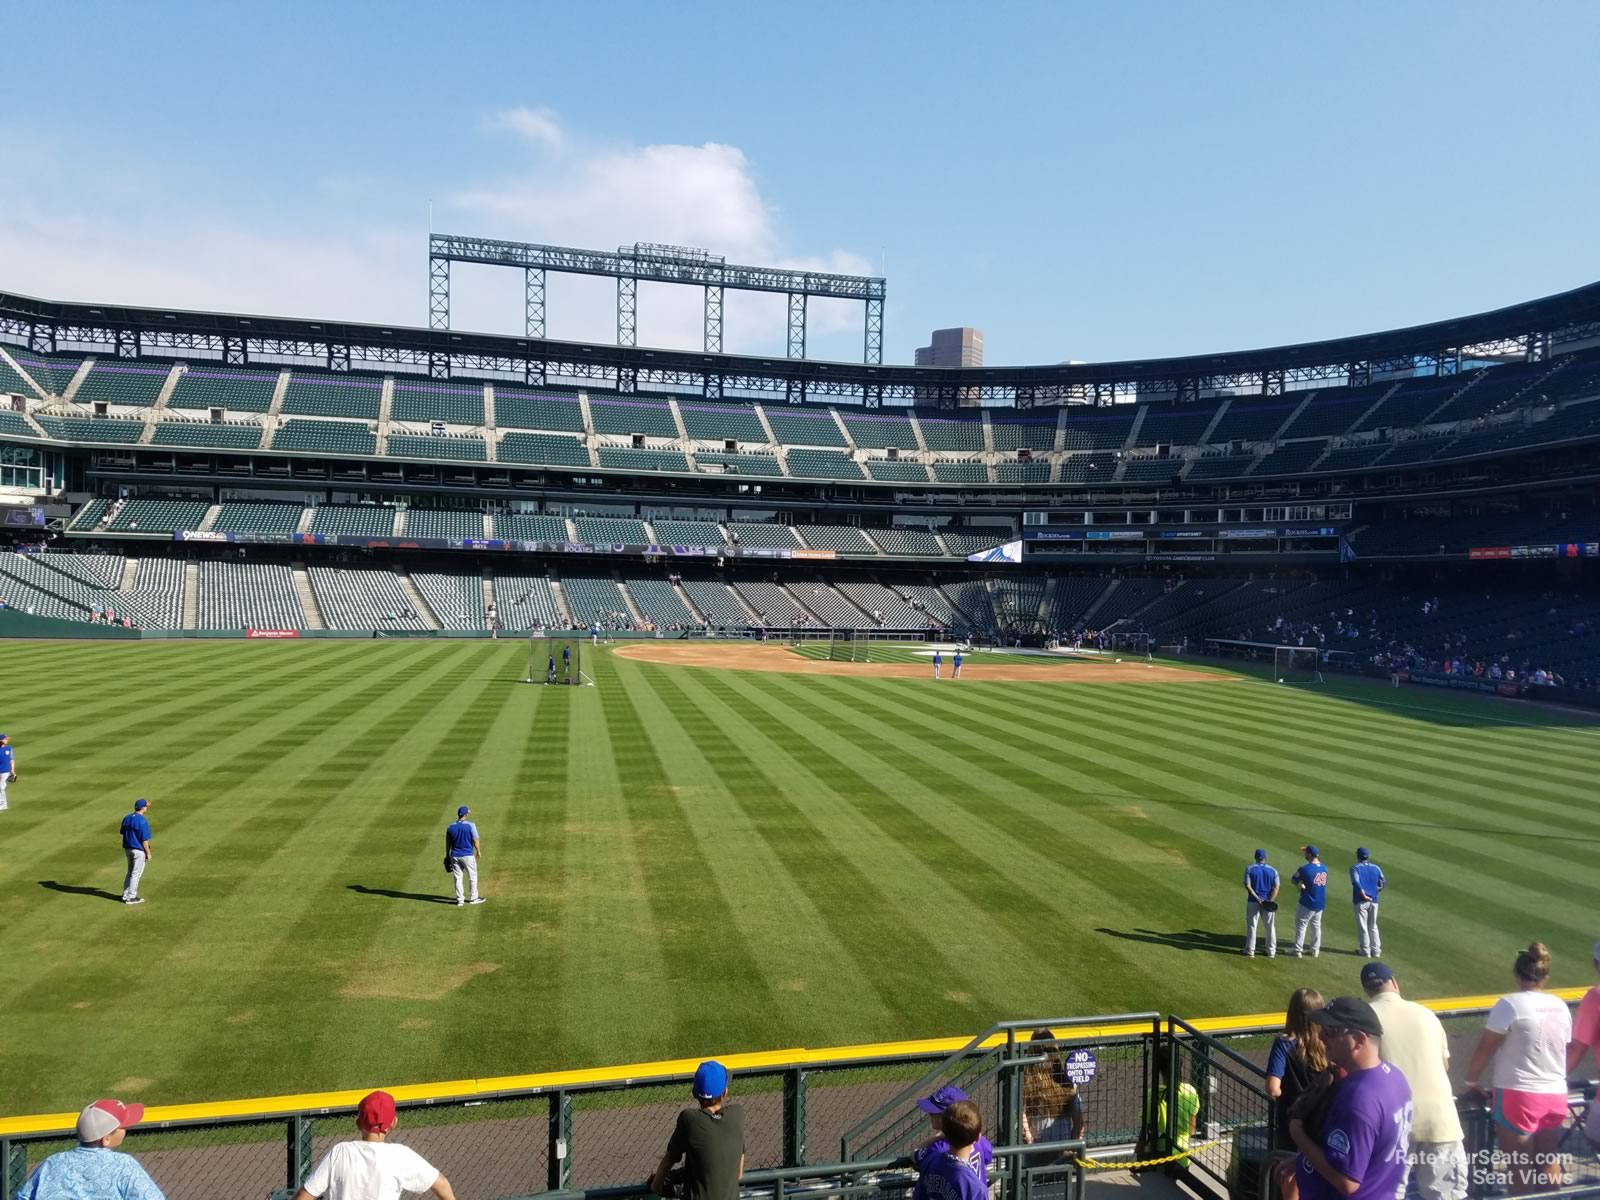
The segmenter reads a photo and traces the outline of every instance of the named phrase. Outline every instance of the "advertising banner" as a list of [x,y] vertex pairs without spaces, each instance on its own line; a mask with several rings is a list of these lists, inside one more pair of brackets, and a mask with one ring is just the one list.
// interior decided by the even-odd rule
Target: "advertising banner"
[[262,629],[246,628],[245,637],[249,639],[298,639],[301,631],[294,629]]

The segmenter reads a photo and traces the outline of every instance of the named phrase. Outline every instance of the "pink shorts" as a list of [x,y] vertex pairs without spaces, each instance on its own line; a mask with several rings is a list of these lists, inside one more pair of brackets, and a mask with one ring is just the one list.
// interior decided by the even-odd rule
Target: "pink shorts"
[[1566,1094],[1539,1093],[1509,1089],[1495,1089],[1493,1097],[1493,1118],[1496,1123],[1525,1136],[1561,1128],[1570,1116]]

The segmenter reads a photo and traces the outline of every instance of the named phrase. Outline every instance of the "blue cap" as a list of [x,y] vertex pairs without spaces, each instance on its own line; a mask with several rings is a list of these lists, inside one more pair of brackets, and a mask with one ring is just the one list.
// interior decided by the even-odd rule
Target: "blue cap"
[[1377,961],[1370,961],[1363,966],[1359,976],[1363,987],[1370,991],[1375,990],[1383,984],[1394,979],[1394,972],[1384,963]]
[[952,1104],[970,1099],[967,1093],[958,1087],[947,1085],[938,1089],[931,1095],[917,1102],[917,1107],[926,1113],[932,1115],[941,1113]]
[[7,733],[0,733],[0,740],[8,739],[10,735]]
[[714,1100],[726,1093],[728,1089],[728,1072],[722,1064],[713,1059],[700,1063],[695,1073],[693,1083],[693,1093],[697,1100]]
[[469,806],[463,805],[458,808],[458,818],[467,816],[470,811]]
[[134,806],[135,810],[141,810],[148,807],[148,799],[141,798],[136,801]]
[[1310,857],[1319,857],[1319,849],[1313,844],[1309,844],[1302,847],[1303,853]]
[[1257,862],[1265,862],[1267,858],[1267,854],[1265,850],[1259,848],[1254,851],[1254,860]]
[[1370,858],[1369,850],[1364,847],[1356,849],[1356,859],[1365,861]]

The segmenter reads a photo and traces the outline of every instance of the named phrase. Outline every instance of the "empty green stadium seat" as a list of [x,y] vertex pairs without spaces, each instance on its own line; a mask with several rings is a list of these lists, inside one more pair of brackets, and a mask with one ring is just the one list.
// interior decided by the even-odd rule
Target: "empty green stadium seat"
[[733,440],[750,443],[767,443],[769,438],[753,406],[721,406],[680,401],[679,409],[688,437],[706,440]]
[[792,476],[839,479],[862,479],[863,474],[858,464],[852,459],[847,451],[814,449],[799,447],[790,447],[786,455],[789,471]]
[[968,460],[956,462],[935,462],[932,466],[935,481],[942,483],[986,483],[990,480],[987,466],[980,462]]
[[865,464],[868,473],[874,480],[926,483],[930,480],[928,469],[922,464],[904,461],[875,460],[869,459]]
[[499,513],[492,518],[493,537],[498,539],[560,543],[566,543],[572,540],[565,518],[550,514],[523,514]]
[[782,470],[775,456],[770,454],[735,453],[696,451],[695,460],[700,470],[732,474],[772,477],[782,475]]
[[279,379],[278,372],[235,370],[209,366],[204,367],[192,366],[181,374],[167,405],[171,408],[188,409],[219,407],[235,411],[264,413],[268,411]]
[[789,526],[772,523],[740,522],[729,522],[727,527],[731,535],[737,535],[737,543],[755,548],[799,548],[804,546]]
[[643,545],[649,542],[642,521],[630,518],[578,517],[572,519],[580,542],[598,544],[612,544]]
[[438,384],[402,383],[396,382],[391,405],[391,419],[399,421],[442,421],[455,424],[481,426],[484,422],[484,396],[482,387],[467,387]]
[[482,438],[463,436],[390,434],[387,439],[386,454],[395,457],[476,461],[486,461],[486,445]]
[[809,547],[820,549],[831,549],[838,553],[857,555],[876,555],[881,553],[863,534],[859,528],[848,526],[820,525],[802,525],[794,526]]
[[155,425],[151,444],[181,446],[247,449],[259,448],[264,430],[258,424],[237,422],[217,424],[208,422],[164,420]]
[[917,418],[926,446],[932,450],[955,451],[980,451],[985,448],[981,417],[959,419],[931,416],[919,413]]
[[301,451],[341,455],[345,454],[372,455],[376,454],[376,435],[364,425],[353,422],[330,421],[309,419],[288,419],[276,432],[272,441],[272,450]]
[[603,434],[637,434],[665,438],[677,438],[679,434],[670,409],[664,401],[628,400],[616,397],[600,397],[590,394],[589,403],[593,432]]
[[882,529],[876,528],[866,531],[886,554],[899,556],[942,557],[945,553],[940,547],[932,532],[925,528],[897,527]]
[[102,401],[111,404],[141,407],[154,405],[171,371],[171,365],[126,364],[102,359],[94,363],[74,396],[74,403],[87,405],[94,401]]
[[127,444],[138,442],[144,431],[144,421],[135,419],[74,417],[55,417],[39,415],[35,419],[50,437],[68,441]]
[[405,513],[403,536],[409,538],[437,538],[453,540],[482,539],[486,536],[482,512],[468,511],[412,508]]
[[655,535],[653,541],[658,544],[673,546],[698,546],[719,547],[726,543],[726,536],[716,523],[698,521],[656,520],[649,523]]
[[841,412],[840,416],[852,440],[858,447],[873,449],[893,447],[900,449],[917,449],[916,436],[909,418],[904,415],[876,415]]
[[380,415],[383,381],[369,376],[321,375],[296,370],[292,375],[285,392],[282,410],[284,414],[315,416],[377,419]]
[[497,426],[503,428],[513,427],[523,429],[565,431],[581,433],[585,431],[581,407],[576,396],[558,393],[530,392],[495,386],[495,413]]
[[601,468],[640,471],[665,471],[688,472],[690,468],[685,454],[681,451],[648,448],[644,449],[615,446],[600,446],[596,449]]
[[1055,447],[1056,421],[1053,415],[1048,421],[1034,420],[998,420],[991,418],[994,449],[1004,451],[1013,451],[1020,448],[1047,451]]
[[566,435],[513,431],[503,434],[497,449],[497,459],[502,462],[588,467],[592,465],[588,449],[579,438]]
[[775,437],[783,444],[843,447],[847,444],[830,409],[795,408],[788,409],[766,404],[764,410]]
[[107,527],[109,531],[128,532],[168,532],[198,529],[210,507],[206,500],[174,500],[150,498],[132,498],[127,501]]
[[220,505],[218,515],[212,526],[214,530],[228,532],[254,532],[276,534],[286,534],[295,532],[305,510],[303,505],[296,503],[229,501]]
[[324,504],[314,508],[310,529],[311,533],[382,538],[394,536],[396,509],[383,505],[350,505]]

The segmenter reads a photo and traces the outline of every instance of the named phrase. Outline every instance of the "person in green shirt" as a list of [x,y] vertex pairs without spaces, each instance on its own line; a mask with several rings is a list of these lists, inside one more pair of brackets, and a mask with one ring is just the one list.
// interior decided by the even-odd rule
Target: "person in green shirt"
[[[1164,1047],[1158,1046],[1156,1052],[1156,1079],[1155,1098],[1156,1133],[1153,1157],[1164,1157],[1177,1151],[1187,1151],[1196,1128],[1200,1106],[1199,1093],[1192,1083],[1182,1082],[1176,1088],[1175,1117],[1172,1123],[1174,1137],[1168,1138],[1168,1098],[1172,1091],[1167,1055]],[[1186,1154],[1174,1161],[1173,1168],[1181,1170],[1187,1168],[1190,1157]]]

